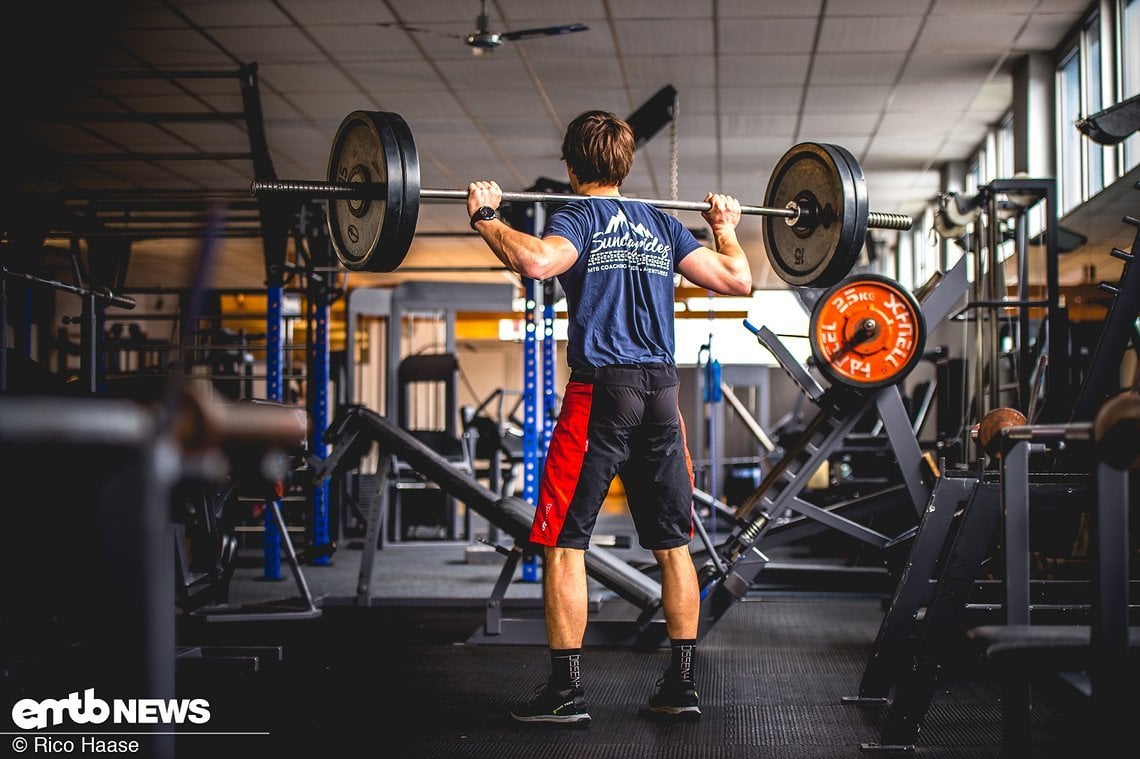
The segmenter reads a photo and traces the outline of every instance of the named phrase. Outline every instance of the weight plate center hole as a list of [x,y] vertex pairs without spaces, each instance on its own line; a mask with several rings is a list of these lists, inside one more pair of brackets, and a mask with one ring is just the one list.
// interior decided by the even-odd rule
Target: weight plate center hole
[[820,205],[814,193],[809,190],[802,190],[788,206],[797,212],[796,217],[789,217],[786,221],[796,235],[801,238],[806,238],[812,235],[820,222]]
[[[358,197],[350,197],[347,202],[350,213],[355,217],[360,218],[366,215],[368,211],[370,202],[368,198],[356,196]],[[350,183],[359,183],[363,184],[370,182],[370,174],[366,166],[362,164],[357,164],[352,170],[347,180]]]
[[845,342],[853,351],[866,356],[877,354],[892,342],[894,321],[889,314],[869,304],[860,313],[851,315],[844,328]]

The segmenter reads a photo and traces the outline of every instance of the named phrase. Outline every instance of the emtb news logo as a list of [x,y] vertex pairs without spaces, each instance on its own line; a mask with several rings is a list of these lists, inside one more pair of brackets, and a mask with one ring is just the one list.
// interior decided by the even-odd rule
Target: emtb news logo
[[78,691],[70,693],[65,699],[22,699],[14,704],[11,714],[14,724],[21,729],[30,730],[60,725],[67,719],[77,725],[98,725],[110,722],[114,724],[204,724],[210,720],[209,702],[204,699],[165,700],[161,699],[115,699],[110,702],[96,697],[94,688],[84,690],[81,698]]

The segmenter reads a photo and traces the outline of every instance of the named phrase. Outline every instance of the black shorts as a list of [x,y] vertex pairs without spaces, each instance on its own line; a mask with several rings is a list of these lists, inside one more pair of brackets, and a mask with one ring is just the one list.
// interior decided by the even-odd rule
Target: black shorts
[[621,477],[641,547],[652,550],[688,545],[694,535],[693,484],[691,464],[678,403],[678,380],[676,367],[669,364],[617,365],[572,372],[548,448],[530,540],[540,545],[587,549],[599,512],[615,475]]

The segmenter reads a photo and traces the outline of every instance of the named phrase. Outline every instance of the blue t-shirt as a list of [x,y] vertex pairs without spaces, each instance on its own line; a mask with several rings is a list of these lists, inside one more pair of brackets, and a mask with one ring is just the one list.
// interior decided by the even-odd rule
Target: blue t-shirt
[[687,228],[673,216],[643,201],[607,196],[572,201],[556,210],[548,219],[543,236],[560,236],[569,240],[580,254],[572,268],[557,277],[567,297],[569,322],[567,359],[571,368],[597,367],[617,364],[674,363],[674,270],[683,258],[701,245]]

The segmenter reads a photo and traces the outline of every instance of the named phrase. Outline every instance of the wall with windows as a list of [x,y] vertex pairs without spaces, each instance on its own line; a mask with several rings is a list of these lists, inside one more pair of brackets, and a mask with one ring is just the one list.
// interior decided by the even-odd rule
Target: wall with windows
[[[1057,182],[1058,216],[1064,218],[1116,183],[1140,163],[1140,133],[1115,146],[1101,146],[1081,134],[1074,123],[1140,93],[1140,0],[1094,0],[1083,18],[1052,55],[1030,54],[1012,64],[1014,95],[1010,110],[991,128],[987,136],[966,160],[943,167],[943,191],[970,195],[993,180],[1014,178],[1021,172],[1033,177],[1054,177]],[[953,241],[941,240],[934,232],[930,213],[909,233],[902,233],[893,253],[897,260],[883,263],[881,271],[911,288],[919,287],[936,270],[947,270],[964,252]],[[1045,223],[1043,206],[1030,212],[1030,236],[1040,232]]]

